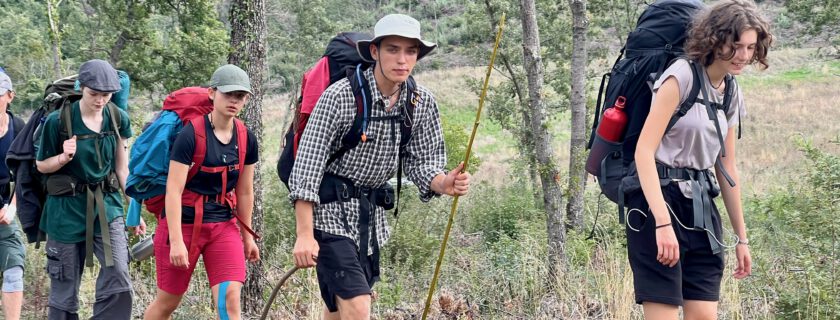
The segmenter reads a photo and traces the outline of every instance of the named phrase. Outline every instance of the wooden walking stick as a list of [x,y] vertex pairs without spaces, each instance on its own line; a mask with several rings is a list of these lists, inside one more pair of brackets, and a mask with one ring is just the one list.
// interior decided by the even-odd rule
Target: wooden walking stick
[[264,320],[267,319],[268,314],[272,305],[278,294],[280,289],[283,285],[291,276],[293,274],[300,268],[295,267],[287,271],[274,288],[268,300],[264,306],[260,320]]
[[[494,46],[487,69],[481,94],[480,93],[479,103],[474,124],[466,152],[463,171],[466,171],[468,166],[472,147],[478,126],[480,122],[480,118],[489,82],[489,78],[493,69],[495,59],[502,35],[505,19],[505,14],[503,13],[500,19]],[[444,235],[434,273],[426,300],[422,317],[423,320],[427,319],[428,314],[440,271],[440,268],[444,257],[448,239],[457,209],[459,196],[455,195],[453,199],[448,222]]]

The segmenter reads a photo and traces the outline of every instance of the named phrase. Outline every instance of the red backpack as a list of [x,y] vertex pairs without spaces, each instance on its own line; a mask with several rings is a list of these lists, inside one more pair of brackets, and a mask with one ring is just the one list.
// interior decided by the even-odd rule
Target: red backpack
[[[165,206],[165,177],[168,172],[169,151],[176,137],[186,123],[192,123],[195,135],[195,147],[186,182],[188,183],[199,171],[210,173],[222,173],[223,192],[217,196],[216,202],[229,205],[241,226],[259,240],[259,235],[245,225],[236,213],[236,197],[234,191],[227,191],[227,172],[235,170],[243,170],[248,142],[247,128],[241,120],[235,118],[234,123],[237,139],[239,163],[231,166],[209,167],[203,165],[207,150],[207,140],[204,116],[210,113],[213,109],[212,101],[208,98],[208,89],[200,87],[187,87],[173,92],[167,96],[163,103],[162,111],[147,125],[133,146],[130,161],[131,174],[129,178],[131,186],[142,185],[156,185],[147,189],[155,191],[146,193],[130,192],[133,187],[127,187],[127,193],[135,199],[143,199],[148,211],[153,213],[159,220]],[[192,245],[196,245],[203,215],[203,205],[209,196],[199,194],[185,188],[182,195],[182,205],[195,208],[195,219]],[[161,141],[168,142],[165,154],[161,154],[163,150],[157,150],[150,146],[161,145]],[[155,177],[155,181],[137,182],[141,176]],[[149,159],[166,162],[165,166],[148,164]],[[157,173],[151,172],[140,172],[145,171],[166,171]],[[162,170],[150,170],[150,168],[162,168]],[[196,251],[190,248],[191,253]]]

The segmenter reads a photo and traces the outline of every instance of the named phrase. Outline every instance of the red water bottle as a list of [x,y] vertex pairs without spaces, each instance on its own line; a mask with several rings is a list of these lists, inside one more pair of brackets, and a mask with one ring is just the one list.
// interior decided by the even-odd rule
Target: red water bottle
[[619,96],[615,102],[614,106],[604,111],[603,118],[597,129],[597,134],[603,139],[612,142],[619,142],[622,136],[622,134],[627,124],[628,120],[627,116],[624,110],[626,99],[624,96]]

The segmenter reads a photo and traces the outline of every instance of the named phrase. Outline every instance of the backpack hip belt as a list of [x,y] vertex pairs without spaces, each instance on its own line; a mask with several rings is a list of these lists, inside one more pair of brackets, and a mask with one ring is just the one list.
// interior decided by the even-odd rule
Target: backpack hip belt
[[200,166],[199,171],[210,173],[222,173],[222,184],[224,192],[216,195],[208,195],[196,193],[189,189],[185,188],[182,194],[182,206],[186,206],[193,207],[195,211],[190,247],[188,253],[192,262],[193,257],[197,257],[200,253],[198,246],[198,240],[203,222],[204,204],[208,202],[216,203],[226,205],[231,209],[231,214],[239,221],[239,225],[249,233],[256,239],[262,238],[254,231],[246,225],[236,212],[237,208],[237,200],[234,190],[229,191],[225,190],[227,185],[227,171],[238,170],[240,165],[227,165],[229,166],[210,167]]
[[108,267],[114,266],[111,240],[103,194],[108,193],[118,192],[120,187],[116,174],[112,171],[105,179],[97,182],[80,184],[75,177],[65,174],[53,174],[48,177],[46,183],[46,190],[48,195],[62,197],[79,195],[84,193],[86,196],[86,228],[85,232],[86,252],[86,266],[93,267],[94,224],[94,220],[98,218],[100,225],[100,231],[103,241],[105,260],[105,266]]
[[[681,180],[689,182],[692,195],[693,217],[693,228],[699,230],[714,230],[714,226],[712,220],[712,213],[714,204],[712,200],[720,194],[720,188],[713,173],[708,169],[700,170],[688,168],[673,168],[657,162],[656,168],[660,181],[660,185],[675,180]],[[721,248],[717,241],[714,240],[713,232],[707,232],[712,252],[716,254],[720,252]]]
[[53,174],[48,176],[45,185],[47,194],[53,196],[75,196],[87,192],[87,190],[94,190],[101,189],[107,193],[118,192],[120,189],[120,185],[115,172],[111,171],[105,179],[96,182],[88,183],[79,183],[76,177],[65,174]]
[[368,244],[372,236],[374,244],[371,265],[373,276],[379,276],[379,247],[377,239],[377,231],[375,225],[375,208],[371,207],[371,203],[386,210],[394,208],[394,189],[387,183],[382,187],[378,188],[364,187],[357,187],[350,179],[329,173],[325,173],[319,189],[319,197],[322,205],[334,202],[340,202],[343,223],[346,231],[350,231],[348,219],[343,203],[353,198],[358,199],[359,207],[359,238],[358,254],[360,263],[363,270],[368,262]]
[[350,179],[329,173],[325,173],[318,191],[321,204],[326,204],[338,201],[345,202],[350,200],[351,198],[360,199],[364,198],[369,200],[370,202],[387,210],[394,208],[395,197],[394,194],[394,189],[391,185],[387,183],[382,187],[378,188],[364,187],[357,187]]

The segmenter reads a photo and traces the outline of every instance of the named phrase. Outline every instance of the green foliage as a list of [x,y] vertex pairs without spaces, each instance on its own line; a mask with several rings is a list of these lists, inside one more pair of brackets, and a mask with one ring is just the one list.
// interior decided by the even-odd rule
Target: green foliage
[[431,203],[420,203],[416,188],[404,186],[400,200],[400,215],[398,219],[392,216],[388,217],[391,224],[391,238],[386,246],[382,250],[382,256],[383,266],[390,265],[394,268],[407,271],[412,274],[428,268],[433,264],[436,259],[449,211],[445,205],[444,201],[435,201]]
[[836,304],[840,299],[840,226],[836,214],[840,206],[840,156],[825,153],[804,140],[799,143],[810,164],[805,180],[806,184],[792,185],[784,191],[748,202],[748,225],[759,226],[763,228],[751,228],[754,246],[755,268],[762,284],[751,290],[764,291],[764,295],[778,296],[777,311],[782,319],[832,319],[840,317]]
[[38,78],[29,76],[37,74],[48,74],[50,69],[50,56],[45,33],[37,31],[36,21],[19,11],[27,9],[0,6],[0,11],[8,14],[0,14],[0,38],[4,39],[0,50],[0,66],[4,67],[12,80],[16,91],[16,103],[21,103],[25,105],[27,101],[39,98],[43,93],[45,82]]
[[486,243],[493,243],[504,237],[516,239],[538,221],[544,221],[544,213],[534,207],[533,196],[529,193],[521,190],[527,190],[527,186],[521,182],[511,181],[510,185],[499,187],[493,187],[480,184],[472,187],[470,198],[470,203],[481,204],[470,207],[469,215],[465,218],[467,232],[478,232],[482,234]]
[[208,0],[183,1],[150,1],[144,4],[118,1],[91,1],[92,6],[97,13],[91,20],[102,26],[99,33],[91,36],[99,37],[101,42],[111,45],[110,51],[115,48],[121,36],[129,39],[119,57],[111,57],[113,63],[116,58],[116,67],[127,71],[132,77],[132,84],[141,90],[160,90],[167,92],[186,86],[204,84],[217,66],[226,61],[228,50],[228,35],[215,10],[214,1]]
[[[470,136],[470,132],[466,131],[463,126],[459,125],[456,123],[442,119],[442,127],[447,154],[447,163],[446,168],[455,168],[459,163],[463,162],[466,156],[466,151]],[[473,148],[470,155],[470,159],[467,170],[474,171],[480,167],[481,163],[480,159]]]
[[829,44],[836,49],[840,49],[840,37],[837,36],[840,31],[840,2],[836,1],[812,0],[786,0],[785,5],[789,13],[798,21],[805,24],[806,28],[806,32],[813,36],[818,36],[827,40]]
[[[95,58],[109,60],[118,69],[127,71],[132,79],[132,89],[142,91],[169,91],[185,86],[203,84],[215,68],[226,59],[228,51],[228,35],[215,10],[215,0],[145,1],[90,0],[86,1],[62,1],[58,9],[60,25],[62,75],[74,74],[83,61]],[[5,41],[0,48],[0,62],[14,79],[18,94],[17,103],[26,110],[39,106],[45,85],[54,79],[52,52],[48,35],[47,9],[43,1],[19,0],[0,4],[0,33]]]

